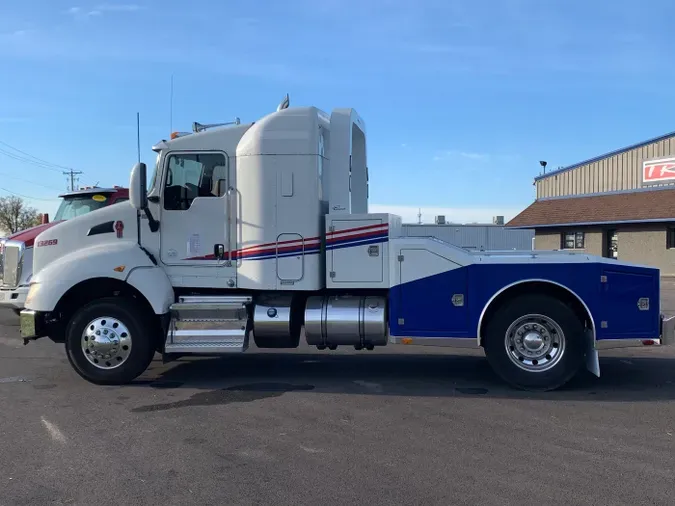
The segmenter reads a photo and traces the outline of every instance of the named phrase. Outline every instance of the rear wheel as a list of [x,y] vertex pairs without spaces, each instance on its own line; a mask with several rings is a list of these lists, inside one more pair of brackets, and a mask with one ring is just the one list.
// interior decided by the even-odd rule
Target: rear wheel
[[488,360],[495,372],[511,385],[521,389],[534,390],[552,390],[560,387],[569,381],[579,370],[583,362],[585,352],[583,323],[569,306],[555,297],[543,294],[529,294],[520,296],[506,303],[495,312],[485,328],[484,341],[485,352]]
[[130,382],[146,370],[154,355],[153,330],[148,322],[152,321],[130,300],[117,297],[95,300],[75,312],[67,327],[65,340],[67,355],[72,366],[84,379],[97,384],[122,384]]

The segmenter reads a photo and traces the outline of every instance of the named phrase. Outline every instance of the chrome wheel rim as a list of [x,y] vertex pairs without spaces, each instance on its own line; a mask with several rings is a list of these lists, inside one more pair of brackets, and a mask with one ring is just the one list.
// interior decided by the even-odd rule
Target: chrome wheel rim
[[543,372],[551,369],[561,360],[565,352],[565,336],[560,326],[553,320],[545,315],[533,314],[528,314],[514,321],[507,330],[505,336],[505,346],[508,357],[520,369],[530,372]]
[[131,335],[126,325],[116,318],[103,316],[89,322],[82,333],[81,344],[82,351],[88,362],[100,369],[113,369],[119,367],[126,362],[130,354],[132,344]]

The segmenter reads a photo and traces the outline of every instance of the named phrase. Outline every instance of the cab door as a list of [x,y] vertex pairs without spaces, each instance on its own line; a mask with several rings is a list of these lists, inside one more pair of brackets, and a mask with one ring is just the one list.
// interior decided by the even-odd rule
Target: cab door
[[[161,208],[160,231],[160,258],[165,266],[174,286],[197,287],[232,287],[236,285],[236,262],[234,250],[236,243],[232,234],[234,230],[234,216],[228,216],[230,207],[229,201],[233,192],[228,192],[231,177],[228,156],[223,152],[193,152],[168,152],[164,159],[165,166]],[[222,250],[223,256],[215,253]]]

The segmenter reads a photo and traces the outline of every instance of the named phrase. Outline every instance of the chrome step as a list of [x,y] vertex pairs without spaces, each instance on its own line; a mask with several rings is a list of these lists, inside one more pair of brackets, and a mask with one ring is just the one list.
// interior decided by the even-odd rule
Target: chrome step
[[247,305],[252,302],[252,298],[245,296],[182,296],[177,303],[172,304],[170,308],[171,320],[165,344],[165,353],[174,353],[218,354],[222,353],[243,352],[248,348],[248,335],[247,328],[248,316]]

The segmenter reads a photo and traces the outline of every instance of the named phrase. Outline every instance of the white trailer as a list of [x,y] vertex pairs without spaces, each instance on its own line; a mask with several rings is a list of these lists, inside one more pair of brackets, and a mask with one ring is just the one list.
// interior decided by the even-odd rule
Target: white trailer
[[599,376],[598,350],[603,348],[671,344],[675,320],[660,315],[659,270],[583,254],[559,252],[470,252],[432,238],[402,237],[399,216],[368,213],[368,174],[365,123],[354,109],[336,109],[329,115],[314,107],[287,107],[287,103],[256,122],[203,129],[195,124],[194,133],[174,136],[153,146],[158,158],[150,186],[146,192],[146,165],[137,163],[130,176],[130,203],[107,207],[54,226],[37,237],[32,278],[20,325],[24,343],[43,336],[64,344],[71,364],[82,377],[97,384],[129,383],[146,369],[156,351],[167,359],[184,354],[211,355],[246,351],[252,338],[259,348],[297,348],[303,333],[308,344],[323,350],[346,346],[367,350],[386,345],[428,345],[484,348],[489,363],[504,380],[521,389],[554,389],[566,383],[584,365]]

